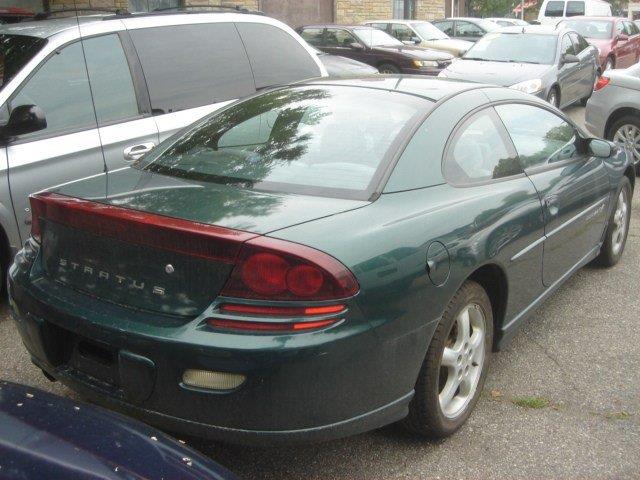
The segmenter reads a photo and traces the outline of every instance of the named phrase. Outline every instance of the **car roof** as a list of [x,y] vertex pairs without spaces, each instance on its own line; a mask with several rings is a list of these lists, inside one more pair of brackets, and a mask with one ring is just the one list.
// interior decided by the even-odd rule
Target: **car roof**
[[517,26],[510,26],[501,28],[491,33],[499,33],[522,34],[541,34],[552,35],[557,36],[567,31],[573,31],[570,29],[548,25],[533,25],[525,26],[519,25]]
[[568,17],[563,19],[562,21],[577,20],[583,20],[587,21],[592,20],[605,21],[609,21],[613,22],[619,20],[629,20],[623,17],[609,16],[574,16]]
[[369,25],[359,24],[311,24],[309,25],[305,25],[300,28],[337,28],[354,29],[361,28],[359,29],[368,28],[374,28]]
[[426,77],[419,75],[376,75],[374,76],[359,76],[346,78],[316,79],[303,82],[295,85],[315,85],[344,86],[384,90],[398,92],[420,97],[435,102],[445,97],[469,90],[488,86],[472,82],[433,77]]
[[430,21],[424,20],[420,20],[416,19],[412,20],[402,19],[381,19],[377,20],[368,20],[362,23],[364,24],[377,23],[400,23],[404,24],[425,23],[431,23]]

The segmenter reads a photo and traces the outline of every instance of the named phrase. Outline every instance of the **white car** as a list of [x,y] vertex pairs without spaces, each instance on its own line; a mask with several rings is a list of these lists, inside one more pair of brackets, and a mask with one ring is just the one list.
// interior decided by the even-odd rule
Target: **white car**
[[554,25],[568,17],[579,16],[612,16],[611,6],[608,2],[601,0],[544,0],[540,8],[538,18],[538,22],[542,24],[549,24]]

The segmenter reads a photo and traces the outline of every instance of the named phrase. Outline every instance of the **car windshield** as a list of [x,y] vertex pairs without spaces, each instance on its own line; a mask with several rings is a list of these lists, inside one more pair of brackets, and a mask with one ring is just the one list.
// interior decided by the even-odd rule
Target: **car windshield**
[[545,64],[553,64],[555,60],[557,39],[556,35],[534,34],[520,34],[490,33],[481,39],[467,51],[463,58],[467,60],[482,60],[502,62]]
[[586,38],[599,39],[610,39],[612,36],[613,26],[613,22],[609,21],[581,20],[569,20],[562,23],[567,27],[574,30],[584,37]]
[[474,22],[483,29],[487,32],[491,32],[501,28],[500,26],[493,22],[485,19],[474,19]]
[[37,37],[18,35],[0,34],[0,91],[43,47],[48,42],[44,39]]
[[353,32],[367,47],[384,46],[403,46],[404,44],[400,41],[379,29],[373,28],[358,28],[353,30]]
[[419,35],[422,39],[427,40],[438,40],[451,38],[449,36],[436,27],[430,23],[426,22],[421,22],[419,23],[412,23],[411,26]]
[[385,154],[403,128],[425,105],[426,100],[401,93],[375,89],[340,86],[300,86],[272,91],[236,104],[207,118],[144,158],[137,168],[162,174],[199,181],[226,184],[248,189],[320,195],[342,198],[367,199],[383,170]]

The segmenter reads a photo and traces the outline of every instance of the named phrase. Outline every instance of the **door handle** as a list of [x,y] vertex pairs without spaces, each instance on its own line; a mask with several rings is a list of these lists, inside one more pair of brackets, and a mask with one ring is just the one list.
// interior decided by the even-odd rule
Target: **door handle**
[[125,161],[135,161],[141,158],[145,154],[151,151],[156,145],[152,142],[144,143],[128,147],[123,150],[123,154]]
[[557,203],[557,196],[553,195],[545,198],[545,202],[547,209],[548,212],[550,216],[554,217],[558,214],[559,210]]

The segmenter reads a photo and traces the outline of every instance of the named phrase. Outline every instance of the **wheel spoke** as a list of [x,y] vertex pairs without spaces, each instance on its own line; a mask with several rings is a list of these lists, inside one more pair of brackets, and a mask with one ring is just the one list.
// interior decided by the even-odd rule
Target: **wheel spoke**
[[457,321],[458,329],[458,333],[456,341],[456,345],[461,345],[468,341],[470,336],[470,320],[469,313],[470,307],[466,307],[459,315]]
[[445,347],[443,352],[441,365],[448,367],[456,367],[458,358],[459,357],[459,353],[453,349],[448,347]]
[[457,374],[450,374],[444,387],[442,391],[439,395],[439,400],[442,410],[446,412],[459,387],[459,382]]

